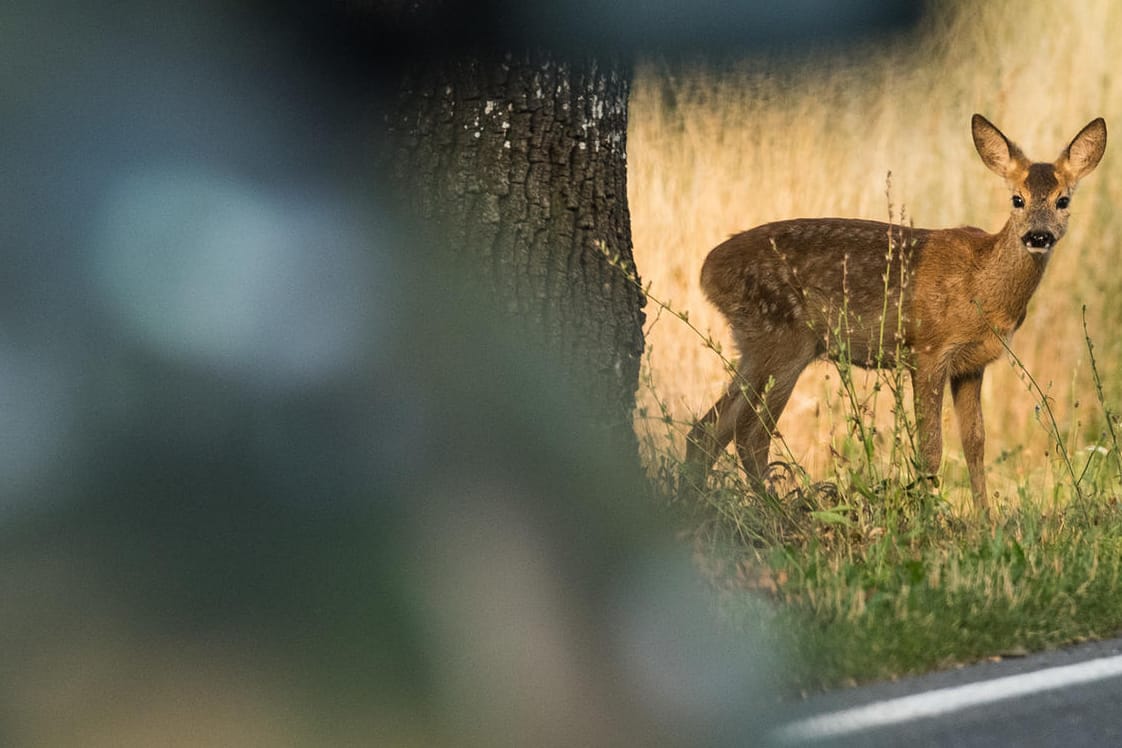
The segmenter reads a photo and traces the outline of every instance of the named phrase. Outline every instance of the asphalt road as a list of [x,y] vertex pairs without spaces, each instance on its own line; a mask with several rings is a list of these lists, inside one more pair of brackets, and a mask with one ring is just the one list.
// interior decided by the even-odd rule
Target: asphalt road
[[772,731],[762,740],[763,745],[834,746],[1061,746],[1068,748],[1087,746],[1122,746],[1122,638],[984,664],[816,696],[779,715]]

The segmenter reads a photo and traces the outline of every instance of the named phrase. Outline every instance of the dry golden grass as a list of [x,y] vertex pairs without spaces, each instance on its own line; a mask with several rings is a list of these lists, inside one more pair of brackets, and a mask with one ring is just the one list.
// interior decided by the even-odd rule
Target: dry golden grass
[[[666,301],[732,349],[725,322],[704,298],[696,281],[705,254],[729,235],[765,222],[793,217],[838,216],[903,221],[930,228],[972,224],[996,232],[1008,216],[1006,189],[979,161],[970,137],[970,115],[977,110],[996,123],[1034,159],[1051,161],[1088,120],[1104,115],[1110,128],[1122,123],[1122,80],[1112,69],[1122,57],[1122,38],[1111,32],[1122,19],[1122,4],[1099,0],[1078,7],[1023,1],[936,7],[921,32],[840,55],[820,54],[782,63],[765,59],[746,60],[738,70],[673,66],[650,60],[639,66],[631,100],[629,144],[630,201],[637,265],[653,296]],[[1120,226],[1112,209],[1122,185],[1113,143],[1097,171],[1087,178],[1076,197],[1068,236],[1061,242],[1012,348],[1049,394],[1061,425],[1094,439],[1100,423],[1080,316],[1084,303],[1108,397],[1122,393],[1117,370],[1122,347],[1111,338],[1122,315],[1116,300],[1122,288]],[[1035,402],[1014,366],[1000,359],[988,368],[984,394],[990,486],[1009,497],[1030,478],[1050,485],[1049,436],[1035,416]],[[685,423],[708,408],[728,383],[723,363],[679,320],[665,315],[648,329],[648,378],[675,418]],[[833,368],[822,363],[806,371],[778,426],[793,456],[818,477],[831,471],[830,447],[846,433]],[[945,470],[952,493],[964,496],[964,465],[950,408],[945,409]],[[890,401],[877,404],[877,417],[891,427]],[[640,401],[651,409],[655,396],[645,387]],[[1004,450],[1015,456],[997,461]]]

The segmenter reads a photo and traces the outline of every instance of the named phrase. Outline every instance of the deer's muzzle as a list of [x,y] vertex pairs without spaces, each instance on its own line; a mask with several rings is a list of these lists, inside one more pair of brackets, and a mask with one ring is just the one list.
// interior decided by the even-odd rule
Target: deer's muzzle
[[1055,242],[1055,237],[1050,231],[1030,231],[1023,236],[1022,240],[1026,247],[1032,250],[1049,250]]

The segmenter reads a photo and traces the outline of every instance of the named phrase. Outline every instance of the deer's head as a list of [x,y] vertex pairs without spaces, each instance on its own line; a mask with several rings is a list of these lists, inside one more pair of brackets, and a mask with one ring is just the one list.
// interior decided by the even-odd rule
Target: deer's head
[[1096,167],[1104,153],[1107,137],[1105,121],[1098,117],[1083,128],[1053,163],[1030,161],[1015,143],[1011,141],[995,126],[979,114],[974,114],[972,121],[973,138],[979,154],[988,168],[1004,178],[1011,192],[1012,211],[1009,226],[1012,235],[1018,236],[1029,253],[1046,255],[1066,231],[1072,195],[1078,182]]

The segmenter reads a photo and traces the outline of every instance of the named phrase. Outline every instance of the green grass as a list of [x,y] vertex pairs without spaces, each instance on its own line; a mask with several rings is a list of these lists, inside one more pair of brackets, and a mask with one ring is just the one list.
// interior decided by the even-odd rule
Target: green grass
[[[923,672],[992,657],[1039,650],[1117,633],[1122,623],[1122,597],[1117,592],[1122,559],[1122,521],[1113,502],[1091,517],[1067,512],[1043,514],[1028,506],[991,528],[953,523],[935,523],[921,534],[890,529],[869,537],[851,537],[839,542],[812,537],[803,542],[745,552],[734,566],[739,573],[722,584],[722,608],[732,625],[754,629],[764,625],[784,634],[783,646],[791,657],[790,686],[811,689]],[[775,605],[766,617],[754,597],[764,593]]]
[[[755,496],[735,473],[722,472],[697,506],[677,505],[695,543],[703,569],[719,596],[719,607],[730,626],[747,631],[771,631],[790,658],[789,686],[800,691],[924,672],[991,657],[1030,652],[1117,634],[1122,628],[1122,596],[1118,589],[1122,560],[1122,513],[1113,489],[1118,469],[1098,467],[1095,473],[1109,480],[1083,486],[1079,502],[1070,487],[1059,487],[1067,502],[1023,500],[994,521],[981,515],[962,516],[923,484],[905,488],[884,484],[872,488],[850,473],[835,481],[795,487],[783,495]],[[1095,452],[1091,461],[1108,462]]]

